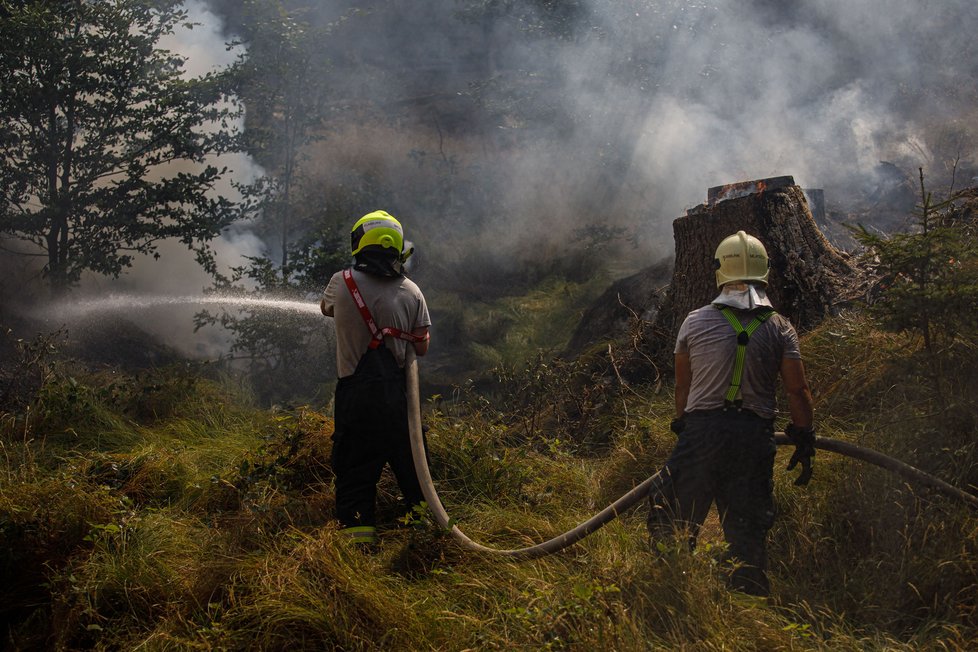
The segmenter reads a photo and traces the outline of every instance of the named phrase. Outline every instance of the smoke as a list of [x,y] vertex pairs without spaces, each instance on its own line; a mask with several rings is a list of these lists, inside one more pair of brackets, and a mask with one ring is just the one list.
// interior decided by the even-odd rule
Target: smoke
[[[563,94],[572,100],[577,114],[604,116],[609,124],[628,125],[619,135],[620,152],[635,142],[624,186],[645,188],[647,203],[664,227],[686,207],[702,202],[707,186],[790,173],[805,187],[824,187],[830,199],[853,202],[866,184],[872,184],[875,166],[884,159],[911,168],[940,164],[928,147],[935,119],[968,118],[975,93],[960,102],[948,102],[947,91],[974,78],[974,29],[978,23],[970,2],[858,2],[823,0],[803,3],[591,2],[594,20],[608,26],[607,37],[562,47],[559,62],[568,82]],[[615,71],[644,57],[649,60],[647,79],[625,80]],[[604,133],[608,126],[600,123],[587,128]],[[634,190],[623,204],[642,199]],[[967,154],[974,156],[974,139]]]
[[[384,111],[405,135],[396,140],[335,132],[320,149],[324,169],[335,168],[330,152],[358,147],[361,160],[387,157],[383,173],[409,175],[411,149],[428,151],[429,161],[454,160],[450,199],[425,203],[399,195],[394,199],[415,222],[441,218],[439,232],[480,233],[484,248],[513,256],[530,241],[538,249],[573,238],[576,229],[591,223],[622,225],[638,231],[641,257],[665,255],[672,250],[670,221],[703,200],[709,186],[789,173],[804,187],[824,188],[829,205],[851,209],[878,184],[875,169],[881,160],[943,179],[948,161],[974,166],[976,88],[978,14],[971,1],[921,2],[914,0],[845,0],[710,2],[667,0],[596,0],[562,3],[498,3],[515,9],[459,18],[459,11],[490,4],[444,0],[419,13],[411,2],[384,2],[342,24],[325,47],[335,67],[331,86],[336,102],[355,107],[365,102]],[[335,20],[351,2],[317,2],[324,21]],[[446,193],[442,189],[404,182],[417,193]],[[467,167],[474,179],[468,188],[462,183]],[[463,217],[482,210],[476,223]]]
[[[420,254],[458,250],[462,262],[475,251],[500,263],[561,254],[582,228],[593,224],[627,228],[636,247],[616,253],[632,269],[672,253],[671,221],[704,200],[708,186],[789,173],[804,187],[824,188],[829,207],[852,209],[878,186],[877,165],[884,160],[910,172],[922,165],[931,179],[944,179],[955,160],[962,180],[975,176],[978,52],[978,15],[971,0],[920,2],[916,0],[746,0],[732,4],[673,0],[583,0],[574,3],[432,0],[422,11],[410,0],[310,2],[304,18],[334,27],[315,55],[331,61],[325,133],[305,153],[306,203],[349,220],[381,207],[402,219]],[[122,279],[85,278],[85,290],[96,293],[137,292],[172,295],[197,294],[211,282],[181,244],[163,243],[160,260],[140,259]],[[175,34],[165,45],[186,57],[190,76],[229,64],[238,53],[226,51],[222,19],[202,0],[189,0],[186,5],[198,27]],[[248,225],[237,225],[213,245],[225,269],[267,249]],[[158,333],[189,333],[189,316],[169,313],[151,319]],[[262,173],[245,155],[222,159],[244,183]],[[220,2],[222,17],[240,21],[238,3]]]

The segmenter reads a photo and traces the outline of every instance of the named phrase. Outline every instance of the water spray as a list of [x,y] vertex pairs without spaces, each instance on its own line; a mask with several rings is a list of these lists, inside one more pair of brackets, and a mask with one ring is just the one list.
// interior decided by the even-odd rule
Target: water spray
[[58,316],[80,317],[92,312],[118,311],[180,305],[195,306],[219,306],[242,309],[268,309],[321,316],[318,305],[311,302],[217,293],[201,295],[163,296],[112,294],[103,297],[65,302],[46,308],[44,312],[52,312],[56,309]]
[[[663,475],[661,470],[650,477],[589,519],[570,530],[539,544],[515,549],[499,549],[480,544],[467,537],[450,519],[434,487],[427,461],[422,432],[417,358],[413,350],[408,346],[406,362],[408,413],[411,446],[415,467],[425,500],[439,526],[449,531],[462,547],[468,550],[504,556],[518,560],[533,559],[557,552],[583,539],[632,507],[662,481]],[[818,436],[814,447],[873,464],[896,474],[910,483],[930,487],[973,508],[978,510],[978,498],[912,466],[873,450],[850,443]],[[790,445],[790,441],[784,433],[778,432],[774,438],[777,445]]]
[[[120,318],[152,333],[161,341],[191,357],[224,357],[228,351],[229,342],[224,335],[225,321],[216,319],[197,322],[210,310],[239,319],[245,315],[258,316],[267,315],[269,321],[288,323],[297,327],[312,326],[323,318],[317,301],[310,298],[296,300],[270,296],[224,292],[203,292],[198,294],[111,293],[87,298],[71,298],[36,306],[26,310],[27,315],[51,325],[82,333],[82,341],[94,335],[98,337],[110,336],[118,332],[116,327],[106,325],[102,318]],[[216,327],[205,333],[198,332],[203,324],[211,325],[211,320]]]

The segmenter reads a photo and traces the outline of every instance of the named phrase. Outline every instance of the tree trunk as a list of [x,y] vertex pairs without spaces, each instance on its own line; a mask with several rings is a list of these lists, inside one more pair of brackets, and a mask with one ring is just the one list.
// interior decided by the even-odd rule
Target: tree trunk
[[835,313],[848,298],[847,288],[851,286],[855,271],[846,254],[835,249],[825,238],[816,225],[803,192],[789,176],[784,186],[765,190],[761,182],[752,182],[760,191],[734,198],[707,203],[690,210],[687,215],[673,221],[676,252],[672,283],[646,341],[652,350],[648,352],[661,368],[670,368],[674,341],[679,327],[689,311],[707,304],[719,294],[715,279],[714,255],[716,247],[724,238],[741,230],[760,239],[769,254],[770,272],[767,293],[777,311],[788,318],[801,331],[809,330],[827,316]]

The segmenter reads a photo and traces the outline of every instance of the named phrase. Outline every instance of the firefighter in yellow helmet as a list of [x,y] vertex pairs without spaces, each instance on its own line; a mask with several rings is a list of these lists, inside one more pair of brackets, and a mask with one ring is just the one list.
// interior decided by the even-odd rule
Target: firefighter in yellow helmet
[[728,556],[735,564],[729,580],[733,589],[756,595],[767,595],[770,588],[766,574],[766,536],[774,520],[772,483],[775,453],[774,422],[777,412],[776,391],[779,375],[786,390],[791,422],[784,430],[796,445],[788,470],[801,463],[803,469],[795,484],[808,483],[814,450],[813,403],[802,362],[797,333],[788,320],[774,311],[765,292],[769,274],[767,252],[760,240],[741,231],[721,241],[715,253],[716,283],[721,292],[712,303],[689,313],[680,328],[675,346],[675,417],[671,426],[679,439],[665,466],[662,483],[651,492],[648,525],[653,542],[672,536],[677,526],[688,534],[691,547],[712,504],[716,503],[728,549]]
[[358,543],[370,544],[376,542],[376,486],[385,465],[389,465],[398,483],[407,511],[424,499],[413,465],[408,427],[404,363],[409,345],[419,357],[428,352],[430,319],[424,296],[418,286],[404,275],[404,263],[413,250],[405,244],[401,223],[384,211],[371,212],[356,222],[350,234],[354,265],[333,275],[322,294],[321,311],[334,319],[336,338],[336,359],[338,380],[335,392],[333,445],[331,462],[335,475],[336,513],[344,532]]

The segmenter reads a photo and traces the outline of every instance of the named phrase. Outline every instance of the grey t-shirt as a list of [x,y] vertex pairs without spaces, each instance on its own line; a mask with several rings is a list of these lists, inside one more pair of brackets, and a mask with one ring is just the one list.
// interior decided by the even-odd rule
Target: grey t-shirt
[[[352,276],[378,328],[392,327],[407,332],[432,325],[423,293],[414,282],[405,277],[390,278],[373,275],[354,270]],[[341,272],[337,272],[331,278],[322,295],[326,315],[334,318],[336,336],[337,374],[342,378],[353,374],[360,359],[367,350],[372,336],[357,307],[346,285]],[[385,344],[393,353],[399,363],[403,368],[408,341],[385,336]]]
[[[737,345],[737,333],[721,312],[711,304],[690,312],[680,328],[676,342],[675,353],[689,353],[692,377],[686,412],[722,408],[733,376],[733,368]],[[801,359],[797,333],[789,321],[779,314],[774,314],[753,333],[747,346],[741,387],[743,407],[765,418],[774,418],[777,412],[776,389],[782,358]],[[754,315],[749,311],[732,310],[745,328],[752,320]]]

